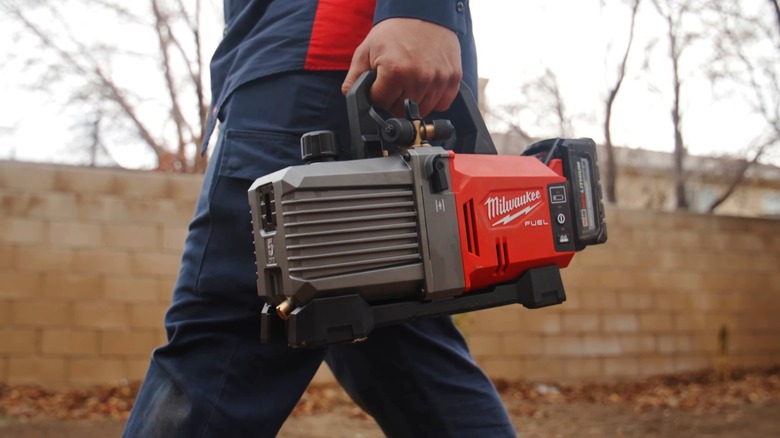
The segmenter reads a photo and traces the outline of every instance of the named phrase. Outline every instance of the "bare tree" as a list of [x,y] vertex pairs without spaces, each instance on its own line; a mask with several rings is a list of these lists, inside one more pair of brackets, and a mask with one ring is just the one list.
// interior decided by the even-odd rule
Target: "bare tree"
[[[728,80],[735,83],[743,90],[743,95],[755,114],[765,121],[766,131],[759,133],[747,148],[746,157],[737,161],[737,165],[730,173],[730,180],[726,187],[707,209],[712,213],[730,197],[744,180],[748,171],[763,157],[777,149],[780,144],[780,6],[776,0],[769,0],[769,4],[749,12],[741,3],[722,0],[713,0],[708,7],[715,12],[710,26],[715,30],[715,50],[709,68],[710,75],[716,80]],[[774,45],[777,50],[762,49],[767,42]],[[776,20],[768,19],[772,14]]]
[[[780,1],[776,0],[768,0],[770,4],[770,7],[773,7],[777,24],[777,29],[780,30]],[[778,48],[780,48],[780,45],[778,45]]]
[[[208,98],[204,74],[205,65],[201,18],[203,14],[201,0],[148,0],[148,10],[142,11],[138,3],[126,3],[116,0],[0,0],[0,9],[8,20],[20,27],[19,38],[28,44],[34,43],[38,51],[27,51],[28,63],[35,66],[34,86],[50,92],[64,88],[74,90],[68,104],[84,108],[87,124],[93,126],[93,133],[83,140],[95,149],[116,150],[120,132],[129,132],[155,156],[157,170],[185,172],[203,172],[207,160],[199,154],[208,112]],[[75,20],[83,20],[78,11],[87,11],[93,20],[106,20],[115,25],[115,33],[132,30],[133,37],[123,39],[109,33],[84,32]],[[157,42],[135,51],[127,47],[134,39]]]
[[687,176],[684,167],[684,163],[687,151],[682,132],[683,118],[682,101],[683,73],[681,69],[681,61],[685,52],[700,35],[685,28],[684,19],[700,10],[700,7],[695,0],[652,0],[653,5],[666,24],[666,38],[668,45],[668,55],[671,62],[673,98],[671,114],[674,133],[674,168],[676,207],[680,210],[687,210],[689,206],[686,189]]
[[[490,110],[490,115],[505,125],[506,130],[520,139],[523,147],[540,138],[556,136],[564,137],[572,135],[572,118],[569,113],[561,91],[557,76],[549,67],[545,72],[522,86],[521,90],[522,100]],[[526,126],[533,126],[536,134],[532,133]]]
[[611,133],[611,123],[614,104],[626,76],[628,59],[631,51],[635,35],[636,18],[641,0],[631,0],[631,16],[628,40],[621,61],[617,67],[617,74],[614,84],[608,89],[604,125],[604,129],[606,156],[605,177],[605,194],[607,201],[617,203],[616,185],[617,183],[617,166],[614,148]]

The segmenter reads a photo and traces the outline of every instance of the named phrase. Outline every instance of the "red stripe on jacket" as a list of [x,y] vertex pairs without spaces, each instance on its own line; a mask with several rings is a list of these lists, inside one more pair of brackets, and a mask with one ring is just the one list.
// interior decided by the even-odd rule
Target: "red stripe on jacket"
[[355,50],[372,28],[375,5],[375,0],[319,0],[314,20],[305,66],[305,70],[348,70]]

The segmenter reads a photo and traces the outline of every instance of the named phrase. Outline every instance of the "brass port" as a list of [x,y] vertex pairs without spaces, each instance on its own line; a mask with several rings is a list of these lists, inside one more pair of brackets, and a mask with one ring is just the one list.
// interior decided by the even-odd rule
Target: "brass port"
[[279,317],[283,320],[287,320],[294,309],[292,301],[288,299],[276,306],[276,311]]

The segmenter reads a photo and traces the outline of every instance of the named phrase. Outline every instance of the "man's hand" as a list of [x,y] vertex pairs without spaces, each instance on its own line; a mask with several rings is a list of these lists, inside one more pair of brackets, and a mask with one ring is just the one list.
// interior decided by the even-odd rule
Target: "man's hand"
[[380,22],[372,29],[354,53],[349,71],[342,86],[342,91],[346,94],[353,84],[362,73],[369,70],[377,70],[377,77],[370,91],[371,103],[402,116],[404,99],[408,98],[418,103],[421,115],[424,116],[433,111],[444,111],[448,109],[457,95],[462,77],[461,56],[459,41],[456,34],[451,30],[433,23],[411,18],[392,18]]

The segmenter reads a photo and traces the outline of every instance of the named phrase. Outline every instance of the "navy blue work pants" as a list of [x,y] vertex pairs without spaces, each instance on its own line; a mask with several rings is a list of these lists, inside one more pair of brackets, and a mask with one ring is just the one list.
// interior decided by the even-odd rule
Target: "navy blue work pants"
[[290,165],[301,164],[299,140],[304,132],[327,129],[336,132],[340,146],[350,147],[344,98],[340,90],[344,72],[292,72],[259,79],[238,89],[226,105],[216,147],[208,168],[184,250],[181,269],[165,324],[169,342],[154,351],[150,366],[123,435],[131,438],[176,437],[256,437],[275,436],[324,359],[352,399],[374,417],[387,436],[407,437],[422,436],[514,436],[514,430],[493,385],[473,361],[464,340],[449,318],[435,318],[376,329],[365,342],[319,349],[296,349],[260,343],[260,312],[262,304],[256,292],[256,279],[247,191],[255,178]]

